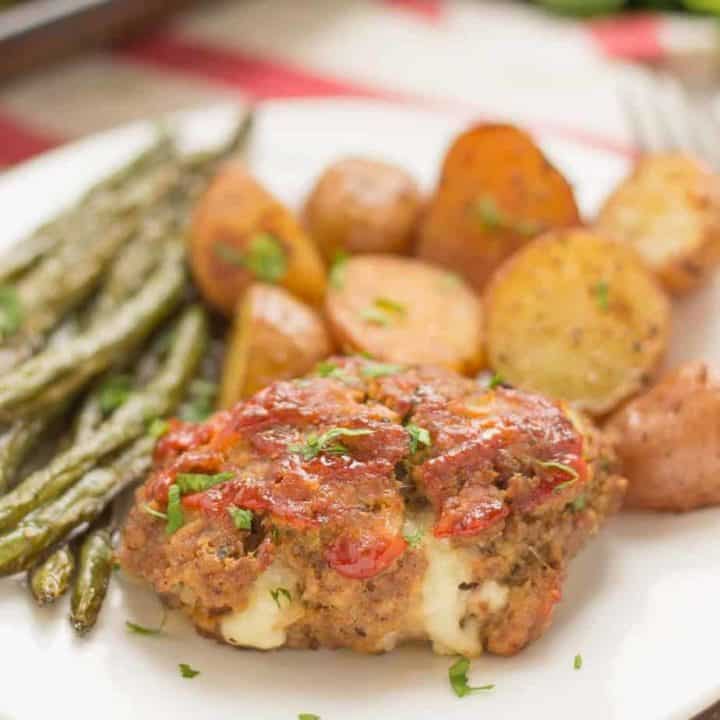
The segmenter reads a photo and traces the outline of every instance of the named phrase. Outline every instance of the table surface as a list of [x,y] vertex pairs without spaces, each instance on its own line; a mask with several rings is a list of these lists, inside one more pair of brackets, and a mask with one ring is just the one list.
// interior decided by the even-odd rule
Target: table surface
[[282,0],[231,1],[198,4],[150,34],[110,50],[86,53],[16,79],[0,89],[0,167],[10,165],[67,140],[140,118],[235,98],[273,99],[314,96],[370,96],[406,102],[429,102],[446,107],[471,107],[483,116],[501,116],[553,126],[558,132],[578,133],[599,144],[626,147],[629,141],[623,115],[616,101],[616,81],[628,68],[620,58],[655,60],[668,56],[698,67],[697,56],[714,48],[718,35],[709,20],[644,16],[585,22],[551,16],[527,4],[473,0]]

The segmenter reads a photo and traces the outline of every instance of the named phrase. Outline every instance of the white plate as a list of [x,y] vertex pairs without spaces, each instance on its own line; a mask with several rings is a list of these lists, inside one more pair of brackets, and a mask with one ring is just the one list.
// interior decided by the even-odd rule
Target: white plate
[[[166,638],[127,635],[124,624],[127,617],[148,626],[160,620],[161,607],[150,591],[122,579],[114,584],[98,627],[87,640],[74,638],[65,617],[67,609],[37,610],[17,580],[0,581],[0,719],[25,720],[54,717],[124,719],[294,720],[299,712],[316,713],[324,720],[434,720],[438,718],[641,719],[686,718],[720,697],[720,673],[717,656],[720,639],[720,509],[679,516],[622,515],[574,562],[553,626],[546,636],[513,659],[485,657],[473,662],[473,683],[496,683],[494,693],[458,699],[450,692],[446,673],[452,659],[435,657],[426,648],[407,648],[376,658],[344,652],[283,651],[268,653],[234,650],[197,637],[181,617],[171,617]],[[348,152],[372,153],[394,160],[412,170],[429,188],[449,138],[471,119],[366,102],[307,101],[264,105],[253,145],[252,162],[259,176],[282,198],[297,205],[316,173],[332,158]],[[107,133],[48,154],[0,178],[1,240],[5,246],[64,205],[93,180],[118,164],[149,139],[150,127],[138,124]],[[584,211],[590,214],[627,167],[622,157],[554,138],[542,139],[546,150],[574,182]],[[678,309],[672,359],[702,356],[720,365],[720,345],[719,286],[699,293]],[[190,145],[217,142],[233,120],[232,108],[215,108],[174,118]],[[176,665],[186,661],[202,673],[193,680],[181,679]],[[573,670],[573,657],[580,652],[585,660],[581,671]]]

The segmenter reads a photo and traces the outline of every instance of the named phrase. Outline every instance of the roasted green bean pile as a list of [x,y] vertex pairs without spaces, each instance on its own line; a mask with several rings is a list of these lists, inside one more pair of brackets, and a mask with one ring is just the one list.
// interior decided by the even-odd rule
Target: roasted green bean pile
[[95,626],[111,578],[116,513],[112,504],[148,471],[155,442],[165,424],[161,421],[191,403],[193,379],[207,382],[209,323],[204,309],[195,300],[185,265],[184,238],[192,207],[220,164],[245,146],[253,117],[247,113],[225,145],[210,151],[183,156],[168,133],[160,132],[153,144],[121,169],[92,187],[77,203],[43,225],[0,258],[0,577],[27,571],[31,593],[40,606],[51,604],[71,589],[70,625],[81,635]]

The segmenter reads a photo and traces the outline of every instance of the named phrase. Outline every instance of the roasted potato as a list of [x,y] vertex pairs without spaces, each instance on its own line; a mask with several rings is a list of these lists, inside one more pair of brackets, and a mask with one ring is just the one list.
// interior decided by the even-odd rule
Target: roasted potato
[[309,372],[317,363],[332,352],[332,344],[321,317],[315,310],[301,302],[281,287],[255,283],[247,289],[238,306],[228,344],[220,392],[220,407],[229,407],[276,380],[293,378]]
[[571,186],[547,160],[529,136],[512,125],[477,125],[459,136],[451,146],[445,158],[439,183],[421,226],[417,253],[421,258],[441,264],[461,274],[477,289],[483,289],[492,272],[510,255],[543,231],[553,228],[578,224],[579,216]]
[[610,239],[633,246],[670,292],[681,294],[700,285],[720,263],[720,178],[694,158],[678,153],[646,156],[639,161],[631,175],[617,187],[605,203],[597,219],[596,226],[599,232]]
[[514,385],[564,399],[593,414],[607,413],[623,400],[649,383],[666,347],[670,321],[669,302],[652,275],[633,250],[607,240],[592,232],[579,228],[551,232],[522,249],[497,271],[485,294],[486,333],[489,364],[503,379]]
[[317,181],[305,203],[304,219],[309,232],[327,260],[332,261],[339,252],[354,253],[404,253],[409,250],[414,238],[422,202],[420,191],[411,176],[400,167],[361,157],[348,157],[329,166]]
[[480,301],[459,277],[416,259],[387,255],[359,255],[345,261],[328,291],[325,308],[331,331],[338,345],[348,352],[366,352],[378,359],[390,362],[436,364],[467,373],[477,370],[482,364],[482,325]]
[[259,184],[239,162],[225,166],[217,175],[195,209],[190,234],[190,261],[195,280],[207,301],[225,314],[231,315],[238,301],[247,287],[256,280],[280,284],[312,304],[320,304],[325,292],[325,270],[318,252],[291,212]]
[[681,512],[704,506],[720,503],[720,381],[711,375],[704,362],[689,363],[670,373],[646,393],[631,401],[609,420],[608,430],[615,439],[617,451],[629,482],[625,505],[632,508]]

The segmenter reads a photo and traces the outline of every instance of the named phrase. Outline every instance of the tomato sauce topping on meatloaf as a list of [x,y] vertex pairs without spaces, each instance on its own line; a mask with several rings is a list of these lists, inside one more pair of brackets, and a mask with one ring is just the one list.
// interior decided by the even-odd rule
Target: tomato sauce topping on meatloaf
[[[537,395],[501,387],[490,390],[447,372],[423,368],[404,370],[356,358],[339,358],[324,364],[325,376],[275,383],[248,400],[198,426],[173,421],[170,431],[156,444],[154,472],[148,482],[146,496],[164,510],[170,489],[180,473],[222,474],[228,479],[204,491],[183,495],[182,506],[232,526],[229,508],[241,508],[295,529],[323,528],[324,556],[329,566],[347,578],[371,578],[389,567],[407,548],[403,527],[408,486],[425,498],[435,511],[433,533],[437,538],[475,536],[498,525],[512,512],[528,512],[545,504],[566,503],[581,493],[589,472],[583,456],[583,435],[558,404]],[[272,536],[266,537],[261,555],[269,563],[272,558]]]

